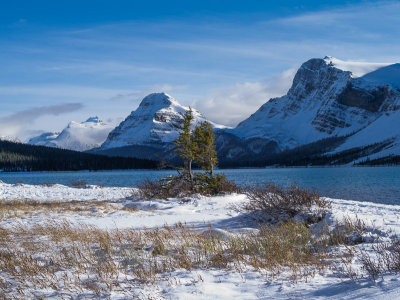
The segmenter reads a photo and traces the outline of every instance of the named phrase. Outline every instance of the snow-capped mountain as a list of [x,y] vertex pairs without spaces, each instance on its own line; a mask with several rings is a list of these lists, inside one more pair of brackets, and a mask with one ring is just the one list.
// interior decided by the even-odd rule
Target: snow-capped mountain
[[[324,59],[312,59],[306,62],[300,67],[295,76],[291,88],[285,96],[269,100],[257,111],[251,116],[239,124],[235,129],[226,131],[238,138],[244,143],[248,144],[255,140],[262,145],[266,144],[274,145],[275,149],[268,147],[272,151],[282,151],[334,136],[348,136],[345,143],[334,152],[358,147],[362,147],[392,139],[391,148],[399,143],[400,126],[395,126],[399,123],[400,97],[400,64],[395,64],[383,67],[379,65],[368,65],[370,72],[358,77],[350,71],[351,64],[344,65],[347,70],[339,69],[342,62],[329,56]],[[234,154],[225,149],[228,155],[234,158]],[[252,153],[256,154],[260,147],[256,147]],[[237,148],[229,151],[238,152]]]
[[60,132],[45,132],[40,135],[29,139],[28,144],[37,145],[46,146],[57,147],[54,145],[50,145],[52,141],[56,139],[59,136]]
[[105,141],[109,133],[113,128],[113,126],[104,123],[97,117],[92,117],[81,123],[72,121],[68,125],[61,133],[46,132],[37,137],[31,138],[27,144],[38,145],[53,147],[80,151],[84,151],[98,147]]
[[[400,64],[365,63],[342,61],[332,57],[322,59],[315,58],[303,63],[296,73],[291,87],[286,95],[271,99],[259,108],[256,112],[233,129],[210,122],[214,127],[220,164],[231,165],[244,162],[249,165],[254,165],[254,161],[263,163],[278,153],[307,146],[319,155],[337,156],[344,152],[348,157],[340,163],[400,154]],[[170,160],[175,157],[172,151],[174,141],[178,135],[175,125],[180,121],[189,108],[181,105],[172,97],[164,93],[154,93],[145,97],[136,110],[114,129],[94,118],[82,123],[71,122],[60,134],[46,133],[31,140],[30,144],[45,145],[84,151],[93,148],[92,152],[111,155],[131,156],[164,160]],[[194,126],[206,120],[197,110],[193,109]]]
[[[182,120],[183,116],[190,108],[178,103],[174,98],[167,94],[163,93],[154,93],[145,97],[135,111],[132,111],[130,115],[113,130],[110,133],[108,137],[99,150],[108,153],[116,151],[112,149],[129,149],[129,152],[141,157],[151,157],[154,152],[162,151],[171,146],[173,141],[178,137],[178,129],[174,126]],[[197,110],[192,109],[194,119],[193,126],[207,120]],[[214,128],[223,128],[225,127],[209,121]],[[123,151],[118,154],[124,155]]]
[[[354,155],[351,159],[375,158],[381,155],[400,154],[400,126],[398,126],[400,115],[400,64],[345,62],[332,57],[326,57],[322,59],[311,59],[303,64],[296,73],[291,87],[286,95],[268,101],[256,112],[233,129],[214,124],[217,148],[220,162],[229,164],[246,161],[263,161],[272,155],[304,145],[318,142],[327,138],[338,137],[338,141],[323,149],[324,153],[333,154],[356,148],[363,148],[374,144],[378,145]],[[146,96],[137,109],[130,114],[120,125],[111,132],[99,151],[105,154],[133,156],[167,160],[171,158],[172,142],[177,138],[177,131],[174,124],[180,121],[188,108],[181,105],[172,97],[163,93]],[[206,119],[198,111],[193,110],[195,125]]]
[[3,141],[7,141],[17,143],[21,143],[21,140],[18,138],[13,136],[3,135],[4,136],[0,136],[0,141],[3,140]]

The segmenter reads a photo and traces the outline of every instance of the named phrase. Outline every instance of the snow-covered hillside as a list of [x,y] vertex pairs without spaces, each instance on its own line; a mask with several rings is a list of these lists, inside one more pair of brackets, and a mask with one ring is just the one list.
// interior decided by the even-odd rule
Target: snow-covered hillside
[[84,151],[98,147],[105,141],[109,133],[113,128],[112,126],[104,123],[97,117],[92,117],[85,121],[86,122],[79,123],[72,121],[68,125],[61,133],[55,133],[47,132],[37,137],[31,138],[27,144],[38,145],[81,151]]
[[[173,142],[178,137],[178,129],[174,126],[182,120],[183,116],[190,108],[183,106],[172,97],[164,93],[154,93],[145,97],[140,104],[138,108],[134,111],[110,133],[107,139],[101,147],[101,150],[105,150],[115,148],[141,146],[150,147],[156,149],[162,149]],[[194,119],[193,126],[207,120],[196,110],[192,108]],[[214,128],[223,128],[225,127],[209,121]]]

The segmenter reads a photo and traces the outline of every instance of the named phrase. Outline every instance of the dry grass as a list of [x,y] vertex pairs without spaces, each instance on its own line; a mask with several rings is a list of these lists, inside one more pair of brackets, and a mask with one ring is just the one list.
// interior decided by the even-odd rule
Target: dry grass
[[[321,242],[331,247],[338,247],[341,249],[340,264],[333,264],[332,268],[338,272],[337,275],[357,281],[363,278],[367,277],[373,281],[378,277],[390,273],[400,274],[400,238],[396,235],[390,236],[391,231],[383,232],[374,227],[372,224],[368,226],[365,222],[357,217],[353,218],[345,217],[341,222],[337,222],[331,231],[328,227],[317,234]],[[385,236],[386,241],[383,240]]]
[[283,271],[288,272],[293,280],[299,280],[327,267],[329,262],[327,248],[321,243],[314,240],[312,235],[304,225],[291,222],[284,223],[279,226],[261,228],[258,233],[246,234],[238,234],[223,238],[217,235],[211,228],[206,231],[199,231],[179,224],[175,226],[146,230],[102,230],[93,226],[83,225],[76,226],[65,221],[34,225],[28,228],[19,224],[11,228],[0,227],[0,292],[4,295],[13,295],[17,294],[21,297],[34,297],[29,287],[34,286],[36,290],[47,288],[54,291],[67,290],[83,291],[106,297],[113,290],[126,289],[128,285],[153,284],[160,279],[161,275],[178,269],[217,268],[236,270],[240,272],[250,267],[272,277]]
[[260,227],[257,232],[242,234],[220,234],[211,228],[201,231],[181,224],[148,230],[103,230],[93,226],[81,224],[75,225],[66,221],[50,222],[29,227],[19,224],[0,228],[0,294],[8,298],[39,298],[46,295],[40,293],[41,288],[51,292],[69,291],[82,292],[100,297],[108,297],[113,290],[124,291],[128,297],[136,297],[134,289],[143,285],[154,284],[158,281],[168,279],[168,274],[178,269],[215,269],[234,270],[238,272],[251,269],[259,271],[269,280],[282,275],[294,281],[303,280],[327,269],[336,270],[349,277],[353,277],[352,262],[357,258],[362,262],[365,272],[374,278],[387,271],[396,272],[400,271],[400,243],[397,239],[388,244],[381,243],[374,246],[372,255],[355,247],[355,243],[348,237],[358,233],[366,233],[366,226],[359,220],[345,220],[330,230],[314,232],[307,224],[290,221],[268,226]]
[[[72,201],[66,202],[48,201],[44,202],[32,200],[0,200],[0,219],[12,218],[42,214],[50,215],[51,214],[80,213],[104,214],[118,209],[111,203],[106,201]],[[125,209],[132,211],[136,211],[139,209]]]
[[[372,253],[357,245],[365,242],[364,236],[371,230],[362,220],[346,218],[330,228],[321,223],[313,225],[330,207],[330,203],[314,193],[293,186],[287,189],[271,186],[246,190],[250,200],[244,210],[272,215],[279,221],[264,225],[252,233],[221,233],[212,229],[200,230],[180,224],[147,230],[124,229],[104,230],[86,224],[74,224],[64,221],[38,223],[30,227],[14,221],[14,226],[0,226],[0,299],[44,298],[50,294],[60,298],[83,293],[89,297],[108,298],[112,291],[119,291],[129,298],[139,297],[136,290],[145,285],[155,284],[160,280],[169,280],[169,273],[179,269],[220,269],[241,272],[249,269],[259,271],[269,279],[284,276],[294,281],[303,280],[325,270],[333,270],[354,280],[362,276],[353,270],[353,261],[360,261],[365,274],[373,279],[386,272],[400,272],[400,243],[397,238],[388,243],[380,243],[372,246]],[[39,213],[54,214],[116,211],[113,203],[98,201],[46,202],[28,201],[0,201],[0,217],[9,218]],[[117,209],[133,212],[139,211],[138,206],[128,205]],[[293,217],[300,214],[305,215],[303,223]]]
[[329,235],[330,243],[334,245],[356,245],[364,242],[364,235],[368,232],[368,228],[365,222],[357,217],[356,218],[344,217],[342,221],[335,224],[335,226]]
[[136,212],[140,210],[140,208],[138,206],[134,205],[133,206],[129,205],[130,206],[124,206],[122,210],[132,212]]

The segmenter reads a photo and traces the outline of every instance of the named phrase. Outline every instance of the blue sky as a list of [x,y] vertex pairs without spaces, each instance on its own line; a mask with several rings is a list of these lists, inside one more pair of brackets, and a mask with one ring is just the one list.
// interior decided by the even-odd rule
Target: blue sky
[[400,62],[400,1],[333,1],[299,1],[83,1],[13,1],[1,2],[0,17],[0,102],[2,106],[0,113],[0,135],[15,135],[24,138],[41,130],[52,131],[61,129],[71,120],[82,121],[93,115],[98,115],[106,121],[115,125],[136,108],[142,97],[151,92],[166,91],[183,104],[194,106],[214,121],[233,126],[248,116],[271,97],[283,95],[289,87],[296,68],[309,58],[330,55],[345,60],[380,62]]

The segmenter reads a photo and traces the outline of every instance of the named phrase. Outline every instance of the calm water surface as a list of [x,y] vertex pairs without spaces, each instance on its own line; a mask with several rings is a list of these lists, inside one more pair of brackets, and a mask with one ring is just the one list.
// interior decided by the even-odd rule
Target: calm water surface
[[[340,167],[336,168],[282,168],[260,169],[229,169],[216,171],[226,174],[227,178],[241,185],[254,184],[261,184],[267,182],[271,182],[283,185],[287,185],[294,181],[301,186],[317,190],[321,195],[329,197],[389,204],[400,204],[400,167]],[[118,171],[107,171],[91,172],[87,171],[73,172],[51,172],[11,173],[0,173],[0,180],[9,183],[16,183],[21,182],[29,184],[56,183],[70,185],[74,182],[83,180],[90,184],[96,184],[106,186],[113,186],[130,187],[135,186],[146,178],[155,179],[177,173],[172,170],[163,171],[143,170]]]

